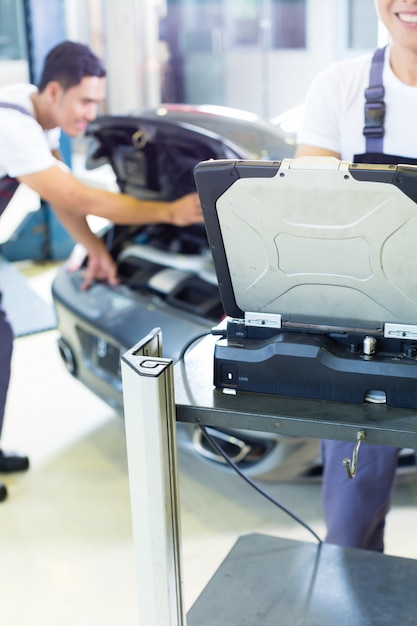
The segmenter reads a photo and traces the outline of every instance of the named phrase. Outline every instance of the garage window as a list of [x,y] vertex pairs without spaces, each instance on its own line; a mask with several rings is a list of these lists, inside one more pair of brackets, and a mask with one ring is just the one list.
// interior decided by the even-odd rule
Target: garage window
[[305,48],[306,44],[306,0],[271,0],[271,47],[276,49],[289,48],[287,49],[301,48]]
[[22,3],[15,0],[0,0],[0,60],[18,60],[26,58],[25,36],[23,10]]

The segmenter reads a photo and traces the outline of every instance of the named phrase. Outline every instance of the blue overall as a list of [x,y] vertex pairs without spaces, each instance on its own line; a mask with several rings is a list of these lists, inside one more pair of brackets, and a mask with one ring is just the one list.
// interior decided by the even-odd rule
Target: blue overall
[[[324,467],[322,492],[324,516],[327,528],[326,541],[337,545],[380,551],[384,550],[384,531],[386,515],[390,509],[392,493],[400,449],[363,443],[359,452],[357,473],[354,479],[348,478],[346,471],[342,464],[343,459],[352,457],[354,442],[343,442],[324,440],[321,444]],[[354,156],[354,161],[358,163],[376,163],[395,164],[402,162],[417,164],[417,160],[394,155],[386,155],[383,151],[384,119],[385,112],[384,91],[382,76],[385,48],[375,51],[370,72],[370,85],[365,92],[365,118],[364,133],[366,140],[366,153]]]
[[[0,290],[0,437],[2,430],[7,392],[10,378],[10,371],[13,343],[13,331],[1,304],[2,299],[2,295]],[[0,178],[0,217],[7,206],[19,185],[18,181],[8,176]],[[7,103],[0,103],[0,108],[11,108],[17,110],[26,115],[31,115],[28,111],[20,106]]]

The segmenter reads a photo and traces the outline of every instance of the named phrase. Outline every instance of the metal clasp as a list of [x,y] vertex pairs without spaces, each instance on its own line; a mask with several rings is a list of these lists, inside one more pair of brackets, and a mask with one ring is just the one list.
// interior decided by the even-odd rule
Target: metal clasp
[[134,148],[138,150],[142,150],[147,144],[150,138],[150,133],[143,129],[137,129],[133,134],[131,138],[132,144]]
[[346,470],[348,477],[352,480],[355,476],[357,471],[358,455],[359,450],[361,443],[366,437],[365,431],[357,431],[357,438],[356,443],[354,447],[353,452],[352,463],[348,458],[344,458],[342,462]]

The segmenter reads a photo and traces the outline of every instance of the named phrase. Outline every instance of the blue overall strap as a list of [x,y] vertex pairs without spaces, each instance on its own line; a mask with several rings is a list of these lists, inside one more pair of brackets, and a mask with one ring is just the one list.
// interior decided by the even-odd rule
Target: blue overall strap
[[[8,176],[4,176],[3,178],[0,178],[0,216],[10,201],[15,192],[19,186],[19,182],[15,179]],[[16,110],[26,115],[32,115],[25,108],[15,104],[11,103],[4,102],[0,102],[0,108],[7,108]]]
[[21,106],[13,103],[5,102],[0,102],[0,107],[2,108],[6,108],[16,110],[26,115],[32,116],[31,115],[31,114],[28,110]]
[[372,59],[370,74],[370,82],[369,86],[365,91],[365,119],[363,133],[366,139],[366,153],[383,153],[383,147],[385,108],[384,98],[385,92],[382,76],[383,72],[385,51],[386,47],[383,47],[376,50]]

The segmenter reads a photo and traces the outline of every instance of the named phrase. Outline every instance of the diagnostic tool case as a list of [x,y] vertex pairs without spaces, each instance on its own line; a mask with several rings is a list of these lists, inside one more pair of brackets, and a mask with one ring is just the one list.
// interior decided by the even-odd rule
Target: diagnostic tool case
[[417,167],[405,165],[360,165],[325,157],[284,159],[280,162],[218,160],[202,162],[195,167],[195,179],[203,209],[206,228],[227,320],[226,337],[217,341],[214,354],[214,383],[217,388],[360,403],[365,401],[384,402],[391,406],[415,408],[417,404]]

